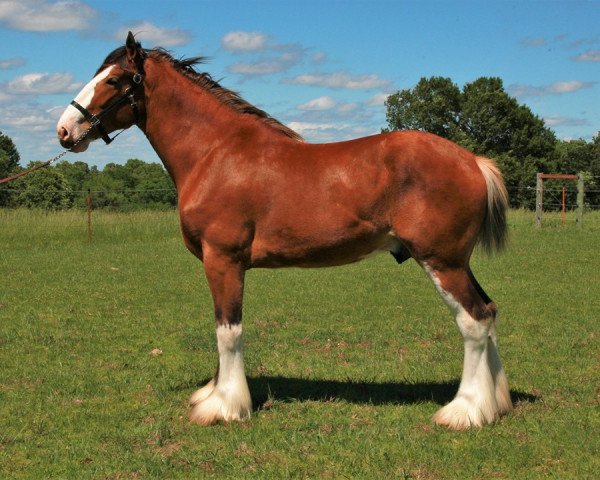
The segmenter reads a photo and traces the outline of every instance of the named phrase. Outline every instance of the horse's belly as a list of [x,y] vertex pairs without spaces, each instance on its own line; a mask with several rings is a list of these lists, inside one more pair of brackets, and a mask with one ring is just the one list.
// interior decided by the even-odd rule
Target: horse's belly
[[260,268],[297,267],[309,268],[337,266],[356,262],[378,253],[397,251],[401,246],[401,242],[390,232],[373,235],[366,235],[350,238],[342,238],[326,241],[314,241],[317,239],[299,238],[289,239],[284,242],[262,242],[258,239],[252,249],[252,266]]

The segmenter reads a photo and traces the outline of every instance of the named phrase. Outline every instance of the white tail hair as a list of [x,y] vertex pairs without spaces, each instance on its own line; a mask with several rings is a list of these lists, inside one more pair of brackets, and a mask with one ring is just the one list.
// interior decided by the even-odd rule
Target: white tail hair
[[483,157],[477,157],[476,161],[485,179],[487,187],[487,209],[485,218],[479,233],[478,241],[480,242],[484,250],[488,253],[501,250],[505,247],[507,240],[507,234],[506,211],[509,205],[507,192],[502,175],[496,164],[493,160]]

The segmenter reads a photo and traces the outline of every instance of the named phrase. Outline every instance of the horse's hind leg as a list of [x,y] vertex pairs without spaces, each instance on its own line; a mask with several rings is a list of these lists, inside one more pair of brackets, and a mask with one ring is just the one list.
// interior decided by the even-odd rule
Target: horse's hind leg
[[456,321],[464,341],[464,361],[462,377],[458,392],[453,400],[434,415],[434,423],[458,430],[493,422],[501,415],[511,410],[512,406],[507,379],[503,370],[497,348],[496,330],[495,325],[497,313],[496,307],[477,282],[469,268],[435,268],[424,262],[423,266],[432,279],[438,291],[455,316]]

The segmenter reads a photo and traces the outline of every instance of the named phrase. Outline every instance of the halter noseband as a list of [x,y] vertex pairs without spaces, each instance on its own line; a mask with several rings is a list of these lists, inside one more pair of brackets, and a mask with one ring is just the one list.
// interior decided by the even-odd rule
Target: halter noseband
[[96,115],[91,113],[91,112],[74,100],[70,104],[76,108],[84,117],[88,121],[92,127],[97,129],[106,144],[110,144],[121,132],[118,133],[111,138],[102,124],[102,118],[107,114],[128,100],[132,109],[134,115],[135,123],[138,124],[140,120],[139,111],[134,95],[136,90],[141,84],[144,76],[137,72],[133,77],[133,84],[126,90],[122,96],[109,103],[101,112]]

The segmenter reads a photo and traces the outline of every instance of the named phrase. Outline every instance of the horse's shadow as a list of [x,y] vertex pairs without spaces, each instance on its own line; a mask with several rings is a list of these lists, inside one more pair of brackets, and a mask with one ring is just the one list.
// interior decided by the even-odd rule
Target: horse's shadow
[[[248,377],[248,383],[252,396],[255,409],[261,409],[269,401],[295,402],[300,401],[323,401],[342,400],[350,403],[378,405],[389,404],[406,405],[433,402],[440,405],[444,405],[453,399],[459,385],[459,381],[441,382],[417,382],[413,383],[381,382],[320,380],[284,377],[261,376],[259,377]],[[539,400],[537,396],[523,392],[511,390],[511,396],[513,403],[525,402],[533,403]]]

